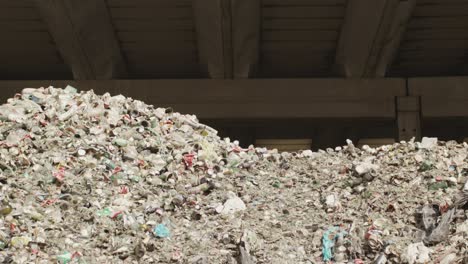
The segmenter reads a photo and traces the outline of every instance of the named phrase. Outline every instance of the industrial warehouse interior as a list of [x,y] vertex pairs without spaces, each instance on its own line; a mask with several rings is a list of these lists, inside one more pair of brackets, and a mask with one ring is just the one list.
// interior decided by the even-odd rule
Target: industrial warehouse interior
[[0,0],[0,216],[0,263],[218,263],[241,264],[268,263],[377,263],[468,263],[468,0]]

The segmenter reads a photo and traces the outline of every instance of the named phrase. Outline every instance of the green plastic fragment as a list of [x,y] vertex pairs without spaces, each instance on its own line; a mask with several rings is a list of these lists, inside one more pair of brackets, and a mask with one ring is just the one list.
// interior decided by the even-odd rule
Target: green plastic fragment
[[120,138],[118,138],[114,140],[114,143],[119,146],[122,147],[123,147],[127,146],[128,142],[127,140]]
[[72,254],[70,252],[66,252],[60,255],[57,255],[57,261],[62,264],[66,264],[70,262],[72,259]]
[[423,172],[426,171],[431,170],[433,167],[432,163],[427,161],[425,161],[420,165],[419,170],[419,171]]
[[429,190],[433,190],[433,191],[441,189],[447,189],[449,187],[446,181],[442,181],[440,182],[436,182],[429,185]]
[[31,219],[35,220],[36,221],[40,221],[44,218],[43,215],[37,212],[31,212],[30,215]]
[[126,174],[122,172],[120,172],[115,174],[114,174],[110,176],[111,181],[114,182],[119,181],[117,180],[122,180],[126,178]]
[[111,160],[107,159],[105,159],[104,162],[105,166],[109,169],[113,170],[117,167],[116,166]]
[[368,199],[372,197],[372,195],[373,195],[371,191],[367,190],[364,192],[363,191],[361,195],[364,199]]
[[97,214],[99,216],[110,216],[112,212],[110,209],[111,208],[105,208],[103,209],[98,211]]
[[0,215],[4,216],[8,215],[12,212],[13,208],[9,205],[4,205],[6,206],[0,206]]
[[20,237],[13,237],[10,242],[11,246],[15,248],[22,248],[28,245],[31,241],[32,240],[28,237],[22,236],[18,236]]
[[129,179],[134,182],[138,183],[141,179],[139,176],[130,176]]
[[209,135],[207,131],[205,129],[201,131],[201,135],[206,137],[207,136]]

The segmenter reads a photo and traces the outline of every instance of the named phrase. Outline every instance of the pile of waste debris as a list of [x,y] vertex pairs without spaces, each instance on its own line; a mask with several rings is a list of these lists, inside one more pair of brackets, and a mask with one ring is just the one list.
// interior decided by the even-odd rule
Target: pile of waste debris
[[25,89],[0,107],[0,263],[242,263],[295,263],[468,263],[468,145],[425,138],[420,142],[406,142],[375,148],[365,147],[358,149],[349,140],[345,146],[317,152],[280,153],[262,148],[241,148],[237,142],[219,138],[215,130],[199,123],[195,116],[178,114],[170,109],[157,108],[121,95],[96,95],[92,91],[80,92],[69,86],[64,89],[47,88]]

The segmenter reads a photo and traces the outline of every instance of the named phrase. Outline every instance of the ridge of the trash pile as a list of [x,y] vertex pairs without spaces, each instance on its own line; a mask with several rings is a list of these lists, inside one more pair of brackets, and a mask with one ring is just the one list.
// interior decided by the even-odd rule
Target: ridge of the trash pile
[[402,142],[376,148],[365,146],[359,149],[349,139],[344,146],[315,152],[308,150],[292,153],[253,147],[241,148],[239,142],[219,137],[216,130],[199,122],[196,116],[180,114],[169,108],[158,108],[121,95],[97,95],[92,91],[78,91],[70,85],[64,89],[53,88],[25,89],[0,107],[0,263],[310,263],[466,263],[468,251],[468,167],[467,163],[468,145],[425,138],[420,142]]

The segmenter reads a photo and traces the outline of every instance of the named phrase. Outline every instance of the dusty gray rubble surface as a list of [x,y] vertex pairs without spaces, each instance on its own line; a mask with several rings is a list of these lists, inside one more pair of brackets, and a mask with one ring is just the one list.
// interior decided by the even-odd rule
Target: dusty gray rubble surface
[[468,263],[468,166],[467,161],[468,145],[428,138],[420,142],[404,142],[378,148],[356,148],[349,140],[344,146],[317,152],[282,153],[272,150],[250,147],[243,150],[237,142],[219,138],[215,130],[199,123],[195,116],[176,113],[169,109],[157,108],[124,96],[96,95],[92,91],[78,92],[72,87],[58,89],[50,88],[25,89],[0,107],[0,263],[254,263]]

